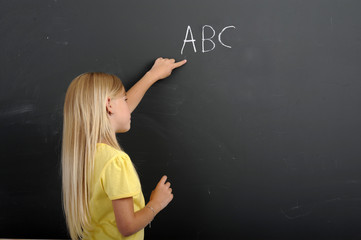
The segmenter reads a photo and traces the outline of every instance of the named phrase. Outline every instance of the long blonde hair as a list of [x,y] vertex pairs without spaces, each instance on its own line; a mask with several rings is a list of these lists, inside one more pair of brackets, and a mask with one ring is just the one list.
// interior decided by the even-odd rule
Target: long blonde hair
[[114,131],[111,127],[106,109],[106,101],[107,97],[113,98],[118,94],[125,90],[123,85],[120,79],[112,74],[95,72],[84,73],[76,77],[70,84],[66,93],[64,105],[63,135],[62,142],[62,191],[63,209],[65,216],[68,229],[71,239],[82,239],[86,233],[91,230],[89,205],[90,197],[90,189],[94,164],[94,156],[97,143],[103,141],[115,148],[121,150]]

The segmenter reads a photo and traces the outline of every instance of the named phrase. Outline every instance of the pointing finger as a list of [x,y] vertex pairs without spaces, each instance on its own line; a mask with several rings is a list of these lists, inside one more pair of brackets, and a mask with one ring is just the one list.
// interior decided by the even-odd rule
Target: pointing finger
[[177,68],[185,64],[187,61],[186,59],[183,60],[173,64],[173,69],[176,68]]
[[165,175],[164,175],[159,182],[159,184],[165,184],[166,180],[167,180],[167,176]]

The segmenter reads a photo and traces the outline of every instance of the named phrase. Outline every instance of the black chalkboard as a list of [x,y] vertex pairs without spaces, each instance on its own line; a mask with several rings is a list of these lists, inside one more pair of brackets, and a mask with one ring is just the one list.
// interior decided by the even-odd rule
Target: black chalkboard
[[174,200],[165,211],[159,214],[146,232],[147,239],[361,239],[361,24],[361,1],[314,0],[310,1],[292,0],[174,1],[73,1],[14,0],[0,2],[0,126],[1,130],[0,199],[0,238],[68,238],[61,206],[60,156],[62,125],[62,108],[66,90],[71,80],[82,72],[101,71],[113,73],[120,77],[128,89],[149,70],[156,58],[163,57],[188,60],[187,64],[173,72],[171,76],[153,85],[132,115],[132,129],[127,133],[118,136],[119,141],[134,162],[138,170],[146,199],[162,175],[167,174],[174,190]]

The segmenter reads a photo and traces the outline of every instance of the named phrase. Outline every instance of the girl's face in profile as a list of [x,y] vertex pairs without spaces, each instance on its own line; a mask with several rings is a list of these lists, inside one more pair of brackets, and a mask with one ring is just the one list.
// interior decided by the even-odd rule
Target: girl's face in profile
[[107,101],[107,106],[106,106],[109,113],[111,113],[109,116],[111,125],[112,125],[113,130],[117,133],[123,133],[129,131],[130,127],[131,120],[131,116],[129,108],[127,103],[127,99],[126,92],[120,92],[115,98],[111,99],[108,96]]

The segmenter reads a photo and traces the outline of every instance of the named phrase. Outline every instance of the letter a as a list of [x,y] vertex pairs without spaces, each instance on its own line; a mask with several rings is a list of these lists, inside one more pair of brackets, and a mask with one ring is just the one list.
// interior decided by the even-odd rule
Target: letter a
[[[188,26],[187,29],[186,34],[183,45],[181,51],[181,55],[183,54],[183,50],[186,43],[188,42],[192,42],[194,51],[195,53],[196,51],[195,43],[194,42],[196,41],[193,37],[192,31],[190,26]],[[191,36],[191,40],[189,40],[187,39],[188,35],[189,32]]]

